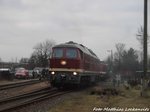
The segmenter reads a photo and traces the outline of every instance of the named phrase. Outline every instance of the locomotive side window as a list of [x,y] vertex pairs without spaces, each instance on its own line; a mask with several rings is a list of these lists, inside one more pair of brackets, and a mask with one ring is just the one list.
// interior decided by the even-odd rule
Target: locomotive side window
[[53,57],[58,58],[64,57],[63,56],[63,49],[59,48],[55,49],[54,49],[53,53]]
[[75,49],[67,49],[66,52],[66,57],[69,58],[77,58],[77,50]]

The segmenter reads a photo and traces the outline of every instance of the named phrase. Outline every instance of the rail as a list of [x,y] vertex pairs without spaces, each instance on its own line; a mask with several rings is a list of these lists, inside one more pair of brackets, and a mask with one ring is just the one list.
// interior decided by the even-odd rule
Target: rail
[[36,80],[32,80],[30,81],[20,82],[8,84],[0,85],[0,90],[6,90],[7,89],[19,87],[27,85],[35,84],[40,82],[42,81]]
[[11,97],[4,99],[0,100],[0,112],[7,112],[11,110],[16,110],[14,109],[20,108],[27,105],[37,102],[51,98],[63,95],[68,93],[69,92],[73,92],[69,90],[70,91],[60,91],[55,88],[50,89],[49,87],[46,88],[41,89],[28,93],[27,93],[20,95],[12,97]]

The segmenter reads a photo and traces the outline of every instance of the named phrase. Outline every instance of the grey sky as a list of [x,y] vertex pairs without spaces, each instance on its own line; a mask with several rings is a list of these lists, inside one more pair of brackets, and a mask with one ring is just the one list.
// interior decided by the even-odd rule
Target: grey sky
[[[47,39],[51,39],[55,40],[57,44],[72,40],[76,42],[81,43],[94,51],[98,55],[101,60],[106,59],[104,58],[110,54],[106,50],[115,50],[115,43],[126,43],[127,48],[132,47],[136,49],[139,49],[139,44],[136,39],[136,34],[138,29],[143,23],[143,0],[0,0],[0,56],[3,61],[11,61],[17,58],[18,60],[22,57],[30,57],[31,53],[33,52],[33,48],[37,43],[45,41]],[[150,12],[147,13],[150,17]],[[150,9],[150,2],[149,5],[149,11]],[[150,35],[150,30],[148,32]],[[150,22],[149,17],[148,21]]]

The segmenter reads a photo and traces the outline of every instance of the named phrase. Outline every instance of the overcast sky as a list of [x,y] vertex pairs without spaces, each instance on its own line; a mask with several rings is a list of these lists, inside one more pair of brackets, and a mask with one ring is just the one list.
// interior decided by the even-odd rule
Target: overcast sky
[[[126,48],[130,48],[139,49],[139,44],[136,38],[136,34],[141,25],[143,25],[143,0],[0,0],[0,58],[4,61],[13,61],[18,60],[23,57],[30,57],[34,47],[37,43],[45,41],[47,39],[53,39],[57,44],[62,43],[69,41],[74,41],[82,44],[93,50],[98,56],[102,60],[106,58],[110,53],[106,50],[111,50],[115,51],[115,43],[122,43],[126,44]],[[150,12],[148,12],[149,17],[147,22],[150,22]],[[148,10],[150,11],[150,0],[148,4],[149,6]],[[150,35],[150,24],[148,32]]]

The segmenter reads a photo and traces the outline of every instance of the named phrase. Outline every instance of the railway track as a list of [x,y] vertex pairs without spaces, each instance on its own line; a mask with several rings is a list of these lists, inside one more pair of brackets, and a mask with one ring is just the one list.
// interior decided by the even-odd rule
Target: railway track
[[15,110],[15,109],[23,107],[30,104],[44,100],[55,97],[66,94],[72,91],[58,91],[58,89],[54,88],[51,89],[48,87],[41,89],[33,91],[34,92],[26,93],[21,95],[15,96],[0,100],[0,112],[7,112],[11,110]]
[[32,81],[20,82],[8,84],[0,85],[0,90],[6,90],[7,89],[19,87],[27,85],[35,84],[41,82],[38,80],[30,80]]

